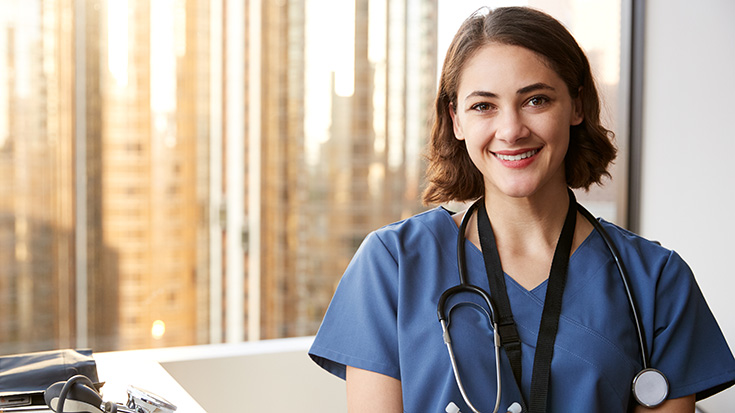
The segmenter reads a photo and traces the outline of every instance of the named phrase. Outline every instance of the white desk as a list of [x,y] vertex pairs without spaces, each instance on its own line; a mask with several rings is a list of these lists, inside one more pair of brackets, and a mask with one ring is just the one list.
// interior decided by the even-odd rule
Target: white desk
[[[127,386],[132,385],[159,395],[177,406],[177,413],[230,413],[234,411],[300,412],[346,412],[345,382],[328,373],[314,363],[307,354],[314,337],[292,338],[230,344],[220,344],[100,353],[94,353],[99,379],[106,383],[102,388],[103,400],[123,404],[127,399]],[[33,413],[49,412],[38,407]]]
[[127,387],[131,385],[151,392],[162,397],[177,406],[177,413],[207,413],[162,366],[153,358],[151,353],[144,351],[121,351],[119,352],[95,353],[93,356],[96,362],[99,380],[105,383],[102,389],[104,400],[124,404],[127,399]]

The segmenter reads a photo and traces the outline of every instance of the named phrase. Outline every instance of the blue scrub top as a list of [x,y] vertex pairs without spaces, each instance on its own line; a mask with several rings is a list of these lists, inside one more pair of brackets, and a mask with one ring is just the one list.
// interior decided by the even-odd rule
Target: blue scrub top
[[[309,353],[313,360],[328,371],[344,379],[346,365],[380,373],[401,380],[405,412],[441,412],[452,401],[463,411],[469,411],[457,387],[437,316],[437,303],[442,292],[458,283],[456,244],[458,229],[449,212],[440,207],[370,233],[356,253],[341,280]],[[600,235],[594,230],[571,257],[551,369],[548,405],[549,411],[622,412],[631,406],[631,382],[641,366],[637,335],[622,281],[610,253]],[[699,400],[735,384],[735,360],[688,266],[677,254],[607,222],[601,221],[613,240],[630,275],[631,287],[638,305],[652,367],[664,372],[670,383],[669,399],[695,394]],[[472,403],[481,411],[492,411],[496,395],[495,359],[487,317],[475,306],[461,304],[467,302],[483,303],[474,295],[455,298],[447,307],[451,309],[450,330],[462,380]],[[546,281],[529,292],[506,274],[507,291],[522,344],[522,393],[528,401],[534,353],[547,285]],[[467,263],[470,283],[489,291],[482,252],[466,240]],[[501,411],[521,397],[505,352],[501,351],[502,386]]]

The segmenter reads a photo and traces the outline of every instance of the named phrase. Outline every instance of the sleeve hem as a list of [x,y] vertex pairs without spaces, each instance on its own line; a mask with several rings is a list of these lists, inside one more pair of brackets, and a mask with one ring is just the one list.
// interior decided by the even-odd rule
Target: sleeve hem
[[672,389],[669,395],[669,399],[673,399],[687,396],[692,394],[696,394],[696,400],[699,401],[705,399],[722,391],[734,385],[735,383],[735,370],[731,371],[728,371],[705,380]]
[[314,362],[330,373],[344,380],[346,377],[346,366],[349,366],[382,374],[396,379],[400,381],[400,374],[399,369],[386,364],[349,355],[321,347],[313,346],[309,351],[309,355]]

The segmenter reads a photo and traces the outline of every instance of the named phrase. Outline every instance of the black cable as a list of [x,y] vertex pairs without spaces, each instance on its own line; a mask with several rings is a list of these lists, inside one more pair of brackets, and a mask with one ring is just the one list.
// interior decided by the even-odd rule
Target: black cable
[[68,394],[71,389],[77,382],[82,381],[84,385],[86,385],[91,388],[96,392],[97,392],[93,382],[86,376],[82,375],[77,375],[70,378],[64,385],[59,395],[56,410],[57,413],[64,413],[63,409]]
[[479,206],[481,202],[484,202],[484,198],[480,198],[469,207],[462,219],[459,229],[459,233],[457,245],[458,271],[460,284],[469,284],[467,274],[465,253],[464,252],[465,234],[467,225],[472,214]]
[[619,253],[617,249],[607,233],[597,219],[587,210],[583,206],[579,205],[578,210],[595,228],[602,237],[610,252],[614,260],[623,283],[629,302],[638,337],[643,369],[649,368],[648,350],[642,328],[642,323],[640,318],[632,291],[629,284],[629,277],[623,263],[620,258]]

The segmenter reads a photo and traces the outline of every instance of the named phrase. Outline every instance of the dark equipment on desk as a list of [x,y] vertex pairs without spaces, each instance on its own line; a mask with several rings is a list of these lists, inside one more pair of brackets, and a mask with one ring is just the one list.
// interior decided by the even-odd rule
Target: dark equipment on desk
[[102,398],[95,388],[93,383],[85,376],[81,375],[71,377],[68,381],[60,381],[50,386],[44,393],[44,398],[47,405],[56,412],[96,413],[117,412],[116,406],[104,403]]
[[98,378],[95,360],[93,359],[91,350],[82,350],[64,349],[58,350],[10,355],[0,357],[0,410],[4,410],[34,406],[46,406],[43,396],[45,390],[55,382],[64,381],[75,375],[82,375],[90,379],[97,391],[102,385]]
[[47,405],[54,411],[58,413],[172,413],[178,408],[159,396],[130,385],[127,390],[128,400],[126,405],[122,405],[111,402],[104,402],[94,385],[86,376],[79,375],[73,377],[66,381],[62,381],[52,384],[44,393],[44,398]]

